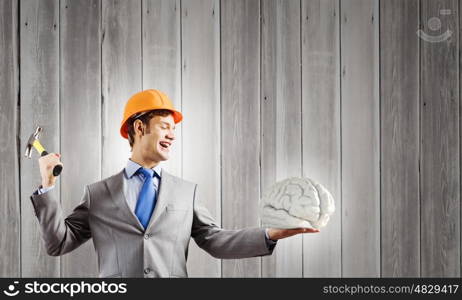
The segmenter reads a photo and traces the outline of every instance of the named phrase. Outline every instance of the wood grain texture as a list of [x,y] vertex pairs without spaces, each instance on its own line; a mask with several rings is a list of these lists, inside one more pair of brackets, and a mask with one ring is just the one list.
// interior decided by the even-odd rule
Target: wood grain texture
[[128,159],[131,155],[128,140],[121,137],[120,130],[125,104],[132,95],[142,90],[141,21],[141,1],[123,1],[103,0],[102,5],[102,95],[103,99],[102,108],[102,178],[109,177],[125,168]]
[[[182,95],[181,90],[181,54],[180,15],[181,11],[180,0],[143,0],[142,10],[143,80],[143,89],[158,89],[166,93],[172,101],[176,109],[182,111],[181,100]],[[176,139],[171,150],[169,161],[162,162],[162,166],[172,174],[177,176],[182,177],[182,123],[179,123],[176,127],[175,133]]]
[[[260,12],[259,1],[236,0],[236,1],[221,1],[221,61],[222,87],[221,91],[222,99],[221,123],[222,145],[222,224],[225,229],[235,229],[247,227],[259,227],[258,206],[260,195],[260,107],[259,103],[260,37],[260,26],[259,18]],[[222,260],[222,277],[261,277],[261,258],[249,258],[237,260]]]
[[[182,8],[182,89],[183,93],[182,112],[184,117],[183,126],[183,178],[198,184],[198,196],[214,217],[217,223],[221,225],[221,191],[220,168],[220,79],[220,6],[218,0],[202,0],[198,1],[182,1]],[[189,277],[221,277],[221,261],[214,258],[201,249],[191,239],[187,265]]]
[[[101,2],[94,0],[90,1],[86,0],[75,1],[67,0],[61,2],[60,12],[61,26],[61,38],[60,45],[61,61],[60,65],[61,81],[60,87],[61,105],[61,142],[62,160],[64,167],[61,177],[61,202],[65,215],[69,214],[80,202],[84,191],[84,186],[97,181],[101,179],[101,53],[100,42]],[[66,277],[94,277],[98,276],[96,255],[92,240],[90,240],[71,253],[62,257],[62,269],[61,276]]]
[[14,0],[0,1],[0,27],[2,31],[0,38],[0,94],[1,98],[0,105],[0,180],[2,187],[0,194],[0,228],[1,232],[0,239],[0,277],[21,277],[20,262],[20,181],[19,176],[18,155],[21,155],[18,138],[18,100],[19,78],[18,51],[18,2]]
[[342,277],[380,277],[380,213],[379,132],[379,82],[378,31],[379,27],[378,0],[351,0],[341,2],[341,51],[342,73],[341,87],[342,153]]
[[416,30],[419,26],[419,0],[406,1],[393,0],[381,2],[381,24],[380,28],[381,58],[381,208],[381,277],[420,277],[420,209],[419,186],[419,107],[419,39],[416,34]]
[[[48,152],[59,152],[60,143],[59,104],[59,1],[55,0],[37,1],[33,0],[21,1],[20,24],[21,45],[20,49],[21,73],[20,81],[21,109],[20,113],[21,131],[21,185],[22,189],[21,198],[22,213],[21,222],[22,231],[21,238],[21,258],[22,276],[29,277],[60,277],[60,257],[52,257],[47,254],[38,222],[30,197],[33,192],[41,185],[41,177],[38,164],[38,160],[40,156],[36,150],[32,149],[32,159],[25,158],[23,153],[30,135],[35,132],[36,126],[41,126],[43,131],[39,139]],[[51,192],[58,200],[60,193],[60,180]]]
[[330,219],[328,226],[316,234],[308,234],[303,236],[303,277],[341,277],[341,213],[342,209],[340,181],[340,90],[339,0],[326,0],[304,1],[302,3],[302,100],[302,119],[303,176],[314,179],[319,182],[329,190],[334,198],[336,210]]
[[[262,193],[276,182],[293,176],[300,177],[302,173],[301,154],[301,109],[300,24],[300,0],[266,0],[261,2],[262,25],[261,72],[261,177],[261,187]],[[262,276],[269,277],[302,277],[303,266],[302,247],[302,236],[298,235],[278,242],[273,255],[262,258]]]
[[[458,1],[436,1],[423,0],[421,4],[421,18],[422,30],[429,35],[437,36],[448,30],[452,31],[452,36],[439,42],[428,42],[422,39],[420,43],[421,51],[421,188],[421,277],[460,277],[460,180],[459,117],[459,20]],[[440,30],[435,30],[432,18],[440,19],[441,25]],[[441,15],[441,9],[450,10],[451,14]]]

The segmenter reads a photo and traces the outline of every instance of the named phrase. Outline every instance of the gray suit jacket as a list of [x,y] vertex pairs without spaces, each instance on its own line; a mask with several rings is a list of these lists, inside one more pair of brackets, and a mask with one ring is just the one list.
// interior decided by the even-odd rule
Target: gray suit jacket
[[99,277],[187,277],[186,263],[190,237],[193,237],[197,245],[216,258],[242,258],[267,255],[272,254],[272,249],[267,248],[264,228],[249,228],[238,230],[225,230],[218,227],[206,208],[200,204],[197,195],[197,184],[176,177],[163,170],[156,207],[146,231],[128,205],[123,194],[123,171],[113,176],[85,187],[85,191],[82,200],[69,216],[64,218],[60,203],[50,192],[39,195],[32,195],[31,198],[48,255],[58,256],[70,252],[92,238],[98,259]]

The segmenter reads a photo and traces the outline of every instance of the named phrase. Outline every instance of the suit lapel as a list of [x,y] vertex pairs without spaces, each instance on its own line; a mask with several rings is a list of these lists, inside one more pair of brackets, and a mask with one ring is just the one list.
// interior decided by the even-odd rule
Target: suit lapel
[[174,179],[172,175],[171,175],[162,168],[161,174],[161,178],[157,196],[157,200],[155,208],[148,225],[147,230],[148,231],[152,225],[158,218],[162,213],[164,211],[169,199],[171,198],[172,188],[174,188]]
[[139,220],[134,213],[129,207],[124,194],[123,187],[124,181],[123,183],[124,170],[114,176],[109,178],[106,182],[107,188],[113,200],[123,213],[128,221],[134,226],[141,231],[144,232],[144,229],[142,225]]
[[[121,210],[129,222],[138,229],[143,232],[145,231],[139,220],[134,213],[129,207],[124,194],[123,187],[124,181],[123,183],[124,169],[121,172],[106,180],[106,185],[112,199]],[[170,198],[172,197],[173,190],[175,186],[174,177],[163,169],[162,170],[160,185],[158,190],[156,206],[150,220],[146,232],[150,228],[164,210]]]

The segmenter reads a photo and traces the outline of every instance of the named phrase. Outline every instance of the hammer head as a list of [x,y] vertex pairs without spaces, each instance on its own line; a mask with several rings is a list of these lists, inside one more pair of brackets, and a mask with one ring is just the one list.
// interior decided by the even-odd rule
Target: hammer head
[[39,126],[38,125],[35,131],[29,138],[26,145],[25,154],[26,157],[31,158],[32,150],[33,145],[34,141],[38,139],[42,130],[43,129]]

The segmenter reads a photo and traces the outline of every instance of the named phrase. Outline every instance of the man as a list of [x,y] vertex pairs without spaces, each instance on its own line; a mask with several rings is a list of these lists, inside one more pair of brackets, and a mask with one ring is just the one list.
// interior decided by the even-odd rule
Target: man
[[60,163],[60,154],[52,153],[38,159],[43,185],[30,197],[40,224],[47,253],[54,256],[62,255],[73,250],[91,238],[98,256],[99,277],[187,277],[186,263],[190,237],[194,238],[197,245],[216,258],[243,258],[268,255],[272,253],[277,240],[300,233],[319,231],[312,229],[279,229],[249,228],[238,230],[224,230],[217,225],[206,208],[200,204],[197,194],[197,184],[182,179],[172,175],[162,169],[159,163],[168,160],[170,149],[175,139],[175,125],[183,119],[182,114],[174,108],[168,96],[157,90],[146,90],[132,96],[126,104],[120,131],[122,137],[127,139],[132,149],[132,154],[125,168],[117,174],[85,187],[81,203],[64,219],[59,202],[49,192],[54,186],[57,178],[52,175],[53,166]]

